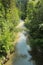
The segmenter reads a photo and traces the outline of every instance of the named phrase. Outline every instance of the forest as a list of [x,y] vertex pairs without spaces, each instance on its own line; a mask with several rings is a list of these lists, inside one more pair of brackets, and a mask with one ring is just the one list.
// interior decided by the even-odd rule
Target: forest
[[[18,32],[22,31],[18,28],[15,27],[20,23],[20,20],[23,20],[24,21],[24,25],[26,28],[27,36],[28,34],[27,40],[27,44],[30,45],[31,49],[32,47],[32,51],[29,53],[32,54],[33,57],[35,55],[36,56],[35,60],[36,60],[37,64],[38,65],[38,64],[41,65],[43,64],[43,1],[41,0],[0,0],[0,65],[1,65],[5,64],[3,62],[3,60],[8,60],[9,59],[9,55],[15,51],[15,43],[14,43],[17,37],[18,33]],[[36,59],[37,57],[38,59],[37,61]],[[38,56],[39,54],[39,58]],[[40,61],[39,59],[40,57]],[[39,63],[40,62],[42,63]]]

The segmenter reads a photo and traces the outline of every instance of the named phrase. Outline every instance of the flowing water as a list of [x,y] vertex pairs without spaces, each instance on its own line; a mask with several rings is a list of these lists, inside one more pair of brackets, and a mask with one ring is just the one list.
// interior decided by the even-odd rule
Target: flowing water
[[[23,32],[20,32],[19,37],[19,39],[16,45],[16,51],[11,57],[11,59],[4,65],[35,65],[35,63],[32,59],[31,61],[32,56],[30,55],[28,51],[32,51],[31,50],[30,46],[28,46],[26,40],[27,42],[27,38],[24,33],[25,33],[25,31],[21,31]],[[23,24],[21,27],[23,28]]]
[[30,46],[27,45],[26,40],[26,36],[22,33],[24,32],[21,32],[19,37],[20,37],[16,46],[16,58],[15,56],[16,60],[14,62],[13,60],[13,65],[35,65],[34,61],[30,59],[33,57],[27,52],[31,50]]

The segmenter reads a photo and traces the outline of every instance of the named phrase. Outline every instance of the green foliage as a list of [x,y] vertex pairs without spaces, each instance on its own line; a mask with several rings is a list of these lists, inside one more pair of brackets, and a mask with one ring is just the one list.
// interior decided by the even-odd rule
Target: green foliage
[[27,1],[29,0],[16,0],[16,6],[19,8],[20,14],[21,19],[25,19],[26,15],[26,11],[27,7],[26,8],[27,4]]
[[29,33],[31,37],[30,39],[31,45],[32,46],[37,47],[37,46],[41,47],[42,46],[43,48],[43,40],[42,42],[43,38],[43,7],[41,1],[39,0],[35,1],[37,0],[32,1],[34,0],[32,0],[28,2],[27,9],[27,16],[25,22],[25,26],[29,29]]
[[8,54],[13,51],[14,51],[14,46],[12,42],[14,42],[15,38],[15,34],[17,29],[15,28],[19,22],[19,12],[17,6],[16,8],[15,0],[0,0],[0,57],[6,56]]

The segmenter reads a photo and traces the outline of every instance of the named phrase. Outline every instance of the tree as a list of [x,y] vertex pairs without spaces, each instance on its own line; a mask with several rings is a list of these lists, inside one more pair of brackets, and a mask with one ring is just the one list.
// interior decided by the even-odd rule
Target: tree
[[28,34],[30,34],[31,38],[30,39],[30,45],[33,47],[31,48],[36,48],[38,50],[39,48],[41,52],[43,49],[43,7],[41,1],[39,0],[35,1],[37,0],[32,0],[28,2],[27,7],[27,16],[25,21],[25,25],[29,31]]
[[14,49],[14,47],[12,42],[14,42],[15,37],[15,33],[17,29],[16,28],[16,27],[19,22],[19,14],[17,6],[16,8],[15,0],[0,0],[0,57],[3,57],[4,55],[4,57],[8,55],[10,52],[11,51],[13,51],[11,49],[15,50]]
[[19,8],[21,19],[25,19],[26,15],[27,3],[28,0],[16,0],[16,6]]

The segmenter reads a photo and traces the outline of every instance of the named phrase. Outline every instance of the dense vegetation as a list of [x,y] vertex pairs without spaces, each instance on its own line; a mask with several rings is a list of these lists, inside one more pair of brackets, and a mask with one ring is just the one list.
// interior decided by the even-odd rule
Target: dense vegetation
[[36,49],[43,52],[43,6],[41,1],[39,0],[30,0],[32,1],[28,1],[27,8],[27,16],[25,21],[25,25],[29,31],[28,34],[30,34],[30,39],[29,37],[30,41],[30,45],[32,46],[33,49],[34,47],[34,51]]
[[[8,55],[10,55],[8,54],[14,50],[14,48],[13,43],[15,39],[15,35],[17,30],[16,27],[19,22],[19,14],[17,6],[16,8],[15,0],[0,0],[0,59],[4,58]],[[0,62],[1,62],[1,61],[0,60]]]
[[22,18],[24,20],[26,17],[26,12],[27,4],[28,0],[16,0],[16,6],[19,8],[21,20]]
[[41,0],[0,0],[0,59],[4,60],[2,59],[4,58],[5,59],[8,55],[9,57],[9,55],[13,50],[14,52],[14,46],[13,42],[15,41],[16,36],[15,36],[18,31],[19,30],[15,27],[17,26],[19,22],[19,18],[23,19],[24,21],[25,19],[25,25],[28,31],[27,30],[28,34],[28,40],[31,42],[27,44],[31,44],[30,45],[32,48],[33,51],[34,49],[36,53],[36,50],[41,53],[43,54],[43,1]]

